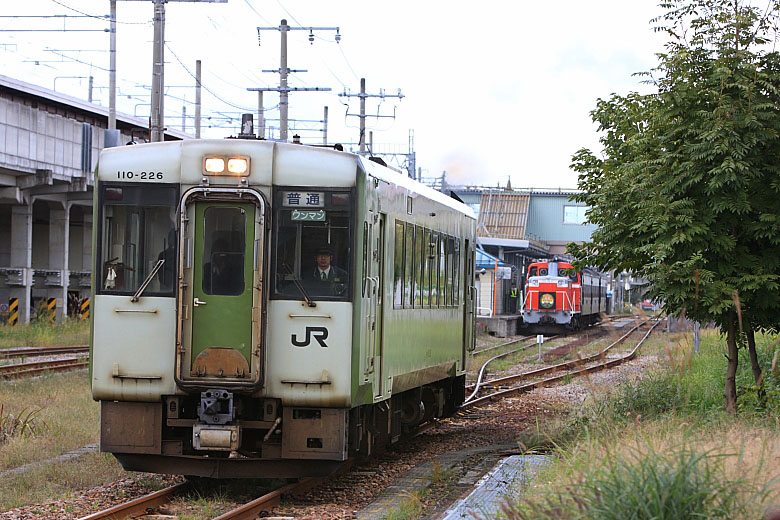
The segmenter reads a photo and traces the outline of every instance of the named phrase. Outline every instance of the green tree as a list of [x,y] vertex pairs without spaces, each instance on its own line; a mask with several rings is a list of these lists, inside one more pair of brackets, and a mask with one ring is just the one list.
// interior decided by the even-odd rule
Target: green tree
[[736,413],[737,340],[741,329],[750,331],[777,327],[780,303],[780,55],[774,49],[780,1],[773,0],[762,10],[738,0],[673,0],[660,4],[666,13],[653,21],[657,30],[667,32],[670,41],[658,56],[658,66],[643,76],[656,88],[653,94],[612,95],[608,100],[599,99],[591,117],[599,124],[603,149],[599,156],[583,148],[572,158],[572,168],[579,173],[579,188],[584,191],[574,198],[591,206],[587,219],[598,226],[589,243],[569,247],[579,263],[603,268],[633,271],[652,282],[651,296],[663,300],[668,315],[685,314],[698,322],[715,321],[727,338],[726,410]]

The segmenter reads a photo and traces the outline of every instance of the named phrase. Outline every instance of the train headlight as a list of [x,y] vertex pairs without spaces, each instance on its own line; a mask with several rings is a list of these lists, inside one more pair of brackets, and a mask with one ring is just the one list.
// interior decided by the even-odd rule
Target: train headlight
[[215,174],[219,174],[225,171],[225,162],[223,158],[215,157],[210,157],[205,159],[204,164],[204,168],[206,173]]
[[557,286],[560,287],[567,287],[568,285],[568,280],[564,280],[566,279],[562,280],[558,280],[557,282]]
[[246,158],[232,158],[228,159],[227,166],[228,172],[232,174],[239,175],[247,174],[246,173],[248,170],[248,162]]
[[235,157],[205,156],[203,163],[204,175],[246,176],[249,176],[249,171],[250,165],[248,157]]
[[531,287],[539,287],[539,280],[537,279],[530,279],[528,284],[530,288]]

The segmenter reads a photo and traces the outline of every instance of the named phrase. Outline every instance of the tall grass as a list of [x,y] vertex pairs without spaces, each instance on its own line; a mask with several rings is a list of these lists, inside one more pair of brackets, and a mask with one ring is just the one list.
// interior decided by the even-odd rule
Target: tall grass
[[[699,354],[693,354],[690,344],[686,341],[666,348],[663,365],[639,381],[626,381],[616,387],[609,399],[599,400],[576,419],[580,426],[612,425],[616,422],[630,422],[639,417],[644,421],[672,415],[693,416],[699,421],[719,420],[719,416],[724,413],[724,394],[726,363],[724,356],[725,340],[714,331],[708,331],[703,335]],[[739,367],[737,375],[738,401],[741,410],[754,414],[774,417],[780,415],[780,379],[777,375],[777,368],[772,372],[771,363],[777,348],[771,344],[773,338],[768,335],[757,335],[757,348],[760,361],[766,372],[761,385],[767,398],[760,402],[754,380],[747,351],[743,348],[739,352]]]
[[662,445],[657,448],[647,439],[636,445],[613,444],[598,460],[591,454],[579,460],[574,475],[563,492],[550,490],[546,493],[528,500],[506,503],[502,509],[509,520],[552,519],[564,518],[582,520],[674,520],[759,518],[761,512],[778,494],[772,490],[773,479],[760,479],[754,470],[763,468],[762,464],[755,465],[743,475],[736,474],[728,469],[743,458],[741,453],[729,453],[700,446],[690,437],[683,437],[678,445]]
[[740,414],[736,418],[724,412],[725,358],[725,339],[712,330],[703,334],[700,352],[693,355],[690,340],[670,345],[663,351],[661,367],[637,380],[623,382],[605,396],[591,399],[560,425],[542,425],[539,430],[548,435],[547,443],[555,446],[558,461],[538,479],[541,483],[523,498],[506,505],[504,513],[511,520],[536,518],[545,519],[561,518],[610,520],[614,519],[759,518],[767,505],[780,499],[780,465],[776,463],[780,447],[780,384],[778,376],[778,348],[770,335],[757,335],[757,350],[764,373],[760,393],[755,385],[747,351],[740,350],[738,380]]
[[34,321],[27,325],[10,326],[6,325],[0,325],[0,348],[51,346],[62,346],[88,344],[89,338],[89,320],[70,319],[59,325],[53,325],[44,321]]

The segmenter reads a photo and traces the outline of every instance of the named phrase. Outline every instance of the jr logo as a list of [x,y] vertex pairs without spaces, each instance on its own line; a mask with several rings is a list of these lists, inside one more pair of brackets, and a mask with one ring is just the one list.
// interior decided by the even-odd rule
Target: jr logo
[[306,334],[304,342],[299,340],[297,334],[291,335],[291,341],[294,346],[303,347],[310,345],[312,337],[318,342],[321,347],[326,348],[328,347],[324,340],[328,338],[328,331],[326,327],[306,327]]

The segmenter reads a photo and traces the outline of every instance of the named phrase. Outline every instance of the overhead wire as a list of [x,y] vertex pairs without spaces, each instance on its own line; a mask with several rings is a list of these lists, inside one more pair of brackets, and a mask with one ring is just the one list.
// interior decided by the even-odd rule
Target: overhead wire
[[[88,13],[82,11],[78,9],[72,7],[59,0],[50,0],[53,2],[67,9],[71,10],[87,17],[99,19],[105,21],[110,21],[110,17],[107,15],[95,15]],[[153,20],[148,20],[144,22],[127,22],[121,21],[116,20],[115,23],[121,24],[132,25],[143,25],[150,24]]]
[[[256,108],[248,108],[244,106],[237,105],[224,99],[208,87],[201,83],[201,87],[208,92],[215,98],[229,106],[236,108],[240,110],[249,111],[254,111]],[[197,78],[183,62],[166,42],[165,46],[171,53],[179,63],[184,69],[192,78],[197,80]]]
[[258,12],[251,4],[249,0],[244,0],[244,1],[249,8],[264,22],[269,25],[273,24],[269,21]]

